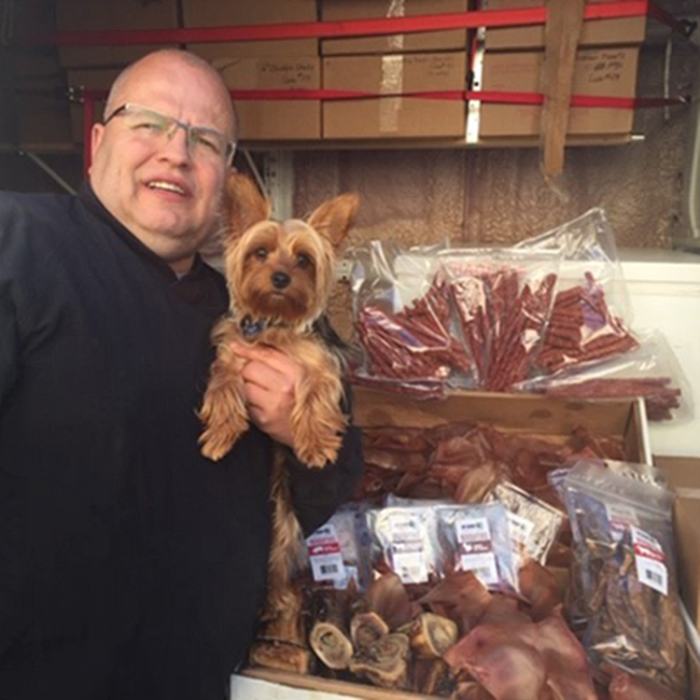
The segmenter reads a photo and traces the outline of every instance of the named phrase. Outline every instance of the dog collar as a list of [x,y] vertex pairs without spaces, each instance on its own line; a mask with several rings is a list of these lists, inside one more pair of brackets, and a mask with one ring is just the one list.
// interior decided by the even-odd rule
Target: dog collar
[[251,315],[245,315],[240,322],[240,328],[243,335],[246,339],[253,339],[263,332],[268,325],[267,321],[263,319],[253,319]]

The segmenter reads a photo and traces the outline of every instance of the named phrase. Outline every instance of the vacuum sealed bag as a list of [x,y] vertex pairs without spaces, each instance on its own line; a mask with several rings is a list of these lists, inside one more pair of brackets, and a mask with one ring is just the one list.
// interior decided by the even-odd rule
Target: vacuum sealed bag
[[372,569],[375,577],[391,572],[395,573],[405,585],[416,584],[435,583],[442,577],[442,571],[439,553],[436,543],[436,529],[435,508],[428,506],[417,506],[413,507],[391,507],[368,510],[367,515],[367,525],[372,538]]
[[648,473],[633,478],[634,469],[614,470],[599,462],[580,462],[563,477],[561,487],[569,514],[575,545],[575,553],[588,615],[588,625],[583,642],[599,665],[613,664],[632,674],[651,679],[683,695],[687,685],[685,634],[677,583],[672,514],[673,493],[653,481]]
[[441,272],[436,248],[404,250],[397,246],[379,241],[373,241],[348,253],[354,263],[352,277],[354,319],[357,336],[365,355],[365,365],[356,373],[360,382],[410,394],[434,396],[447,381],[468,385],[471,362],[451,316],[447,287]]
[[555,374],[565,369],[587,365],[628,352],[638,347],[638,342],[629,329],[632,318],[630,300],[623,277],[612,230],[602,209],[595,208],[558,228],[518,244],[515,249],[558,251],[562,257],[556,294],[546,334],[535,359],[536,368],[543,374]]
[[571,369],[552,376],[545,376],[524,382],[515,388],[520,391],[542,393],[550,396],[568,398],[600,398],[641,397],[645,402],[647,417],[655,421],[673,419],[677,421],[691,419],[695,413],[690,385],[667,340],[659,330],[636,332],[639,346],[622,355],[610,358],[592,366]]
[[496,485],[488,498],[506,506],[511,542],[519,564],[523,566],[530,558],[543,565],[546,564],[548,553],[557,539],[565,519],[565,514],[553,506],[541,500],[510,482],[505,481]]
[[436,511],[438,536],[446,573],[472,571],[484,586],[492,590],[504,593],[518,592],[518,560],[511,543],[510,528],[506,508],[501,503],[437,506]]
[[370,506],[360,502],[343,505],[329,520],[306,539],[306,544],[309,568],[314,582],[317,586],[334,588],[340,590],[346,590],[352,581],[359,591],[365,590],[370,580],[369,563],[370,547],[370,538],[366,526],[366,512]]
[[440,254],[448,289],[460,323],[461,331],[474,362],[478,387],[490,391],[505,391],[513,384],[529,376],[531,359],[541,344],[551,308],[560,259],[557,251],[514,249],[482,250],[444,250]]

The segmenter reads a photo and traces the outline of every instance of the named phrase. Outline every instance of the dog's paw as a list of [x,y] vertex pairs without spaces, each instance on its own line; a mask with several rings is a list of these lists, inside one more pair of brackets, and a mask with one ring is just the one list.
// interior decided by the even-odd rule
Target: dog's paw
[[309,432],[305,435],[298,435],[295,441],[295,452],[298,459],[303,463],[311,467],[322,468],[329,462],[335,462],[342,442],[341,436],[334,434],[330,434],[325,436]]
[[248,429],[248,422],[244,420],[234,424],[228,424],[222,427],[216,429],[212,428],[208,428],[204,431],[199,440],[201,454],[211,460],[216,462],[223,458],[232,448],[241,435]]

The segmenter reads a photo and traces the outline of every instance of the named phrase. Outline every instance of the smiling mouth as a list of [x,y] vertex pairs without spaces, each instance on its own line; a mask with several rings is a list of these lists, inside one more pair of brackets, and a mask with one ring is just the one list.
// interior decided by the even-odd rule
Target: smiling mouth
[[147,183],[147,187],[152,190],[157,190],[169,192],[177,194],[181,196],[185,196],[186,194],[185,190],[180,186],[170,182],[164,181],[154,181]]

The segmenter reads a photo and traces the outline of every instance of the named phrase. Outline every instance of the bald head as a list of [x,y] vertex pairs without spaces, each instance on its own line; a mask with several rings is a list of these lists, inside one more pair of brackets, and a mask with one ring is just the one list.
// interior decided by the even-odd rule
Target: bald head
[[234,142],[238,140],[238,118],[227,87],[216,70],[202,58],[189,52],[175,49],[163,49],[151,53],[136,61],[123,70],[115,80],[109,93],[105,108],[104,119],[108,118],[115,110],[128,100],[127,96],[134,84],[147,80],[152,71],[162,70],[163,68],[176,69],[181,66],[200,74],[202,79],[207,83],[212,99],[220,102],[220,106],[230,127],[226,132]]
[[[229,93],[218,74],[210,65],[188,52],[165,50],[149,54],[126,69],[115,82],[109,96],[106,116],[117,115],[93,126],[91,142],[92,154],[90,181],[95,194],[109,212],[145,245],[165,261],[180,275],[190,268],[196,251],[210,233],[220,225],[224,186],[229,169],[224,150],[204,150],[193,147],[190,128],[221,134],[225,141],[236,141],[237,121]],[[136,122],[129,119],[129,111],[119,110],[127,105],[147,116],[138,116]],[[159,118],[177,126],[174,130],[165,131],[159,127]]]

